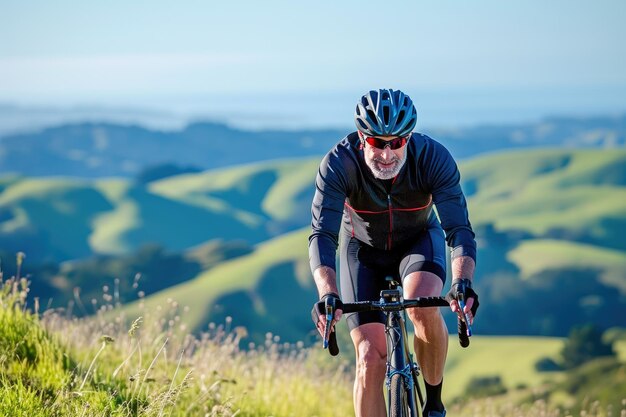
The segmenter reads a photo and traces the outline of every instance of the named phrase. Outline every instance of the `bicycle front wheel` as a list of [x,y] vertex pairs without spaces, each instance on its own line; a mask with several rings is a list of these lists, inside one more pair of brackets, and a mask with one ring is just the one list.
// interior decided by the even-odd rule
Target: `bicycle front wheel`
[[403,374],[394,374],[391,378],[389,389],[389,417],[416,417],[411,415],[406,387]]

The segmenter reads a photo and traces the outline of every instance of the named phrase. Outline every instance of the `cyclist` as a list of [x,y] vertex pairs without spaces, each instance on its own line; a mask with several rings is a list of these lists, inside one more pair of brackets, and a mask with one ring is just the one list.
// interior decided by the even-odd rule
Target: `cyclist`
[[[312,233],[309,239],[310,265],[321,301],[333,297],[338,307],[334,322],[341,318],[341,302],[378,300],[380,291],[387,288],[385,277],[391,275],[401,281],[405,298],[441,295],[446,278],[446,240],[451,249],[452,288],[447,295],[453,299],[460,290],[467,298],[465,311],[472,321],[478,305],[477,297],[471,287],[476,257],[476,246],[456,164],[448,151],[439,143],[425,135],[413,132],[417,119],[416,110],[409,96],[398,90],[379,89],[370,91],[361,97],[355,112],[356,131],[347,135],[322,159],[316,179],[316,190],[312,205]],[[354,389],[354,406],[357,417],[386,415],[382,386],[384,381],[386,353],[383,314],[378,311],[345,315],[356,352],[356,371]],[[438,308],[409,309],[407,313],[415,328],[414,348],[426,383],[426,401],[423,416],[434,417],[446,416],[441,398],[444,365],[447,353],[448,331]],[[340,276],[341,298],[338,294],[335,258],[341,235]],[[322,333],[326,320],[325,315],[318,315],[317,328]],[[461,315],[458,303],[451,301],[451,309]]]

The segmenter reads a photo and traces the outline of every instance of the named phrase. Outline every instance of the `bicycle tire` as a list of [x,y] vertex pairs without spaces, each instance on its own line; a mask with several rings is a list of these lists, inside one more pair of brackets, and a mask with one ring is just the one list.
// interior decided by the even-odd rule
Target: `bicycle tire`
[[389,389],[389,417],[409,417],[407,398],[405,387],[404,376],[397,374],[392,376]]

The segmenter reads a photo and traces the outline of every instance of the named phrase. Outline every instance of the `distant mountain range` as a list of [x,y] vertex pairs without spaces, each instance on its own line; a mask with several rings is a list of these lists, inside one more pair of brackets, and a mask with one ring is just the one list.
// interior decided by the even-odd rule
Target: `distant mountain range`
[[[13,134],[0,137],[0,173],[12,173],[29,176],[69,176],[93,178],[114,176],[131,177],[140,176],[147,169],[158,171],[159,167],[179,166],[181,170],[204,170],[267,160],[322,155],[337,141],[350,132],[337,130],[261,131],[250,131],[235,129],[223,124],[205,122],[191,124],[179,131],[167,131],[151,130],[140,126],[105,123],[82,123],[62,125],[32,133]],[[532,124],[495,126],[491,125],[451,130],[433,130],[424,132],[446,145],[457,158],[468,158],[482,153],[513,148],[544,147],[610,147],[623,146],[626,142],[626,115],[611,117],[579,118],[548,118]]]

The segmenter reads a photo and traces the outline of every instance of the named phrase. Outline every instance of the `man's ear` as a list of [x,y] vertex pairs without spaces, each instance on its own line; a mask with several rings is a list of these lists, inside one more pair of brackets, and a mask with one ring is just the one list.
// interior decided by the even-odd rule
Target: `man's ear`
[[359,131],[357,131],[357,132],[359,139],[360,144],[359,146],[359,150],[363,150],[364,148],[365,141],[363,136],[361,132]]

